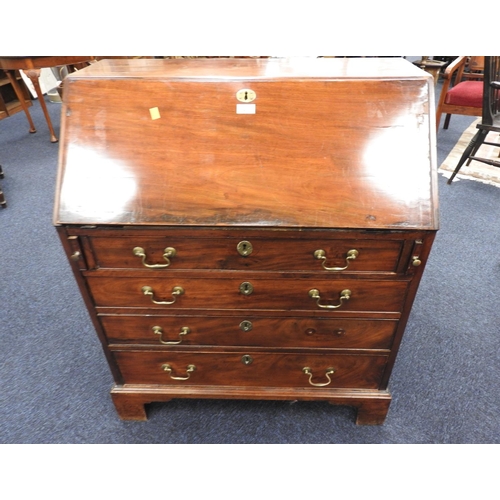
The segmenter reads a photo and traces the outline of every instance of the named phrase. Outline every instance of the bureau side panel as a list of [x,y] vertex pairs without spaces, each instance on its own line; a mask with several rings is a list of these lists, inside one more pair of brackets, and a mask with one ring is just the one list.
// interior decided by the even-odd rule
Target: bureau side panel
[[86,261],[83,257],[83,246],[79,238],[69,234],[66,228],[61,226],[56,228],[78,286],[83,299],[103,348],[103,350],[109,365],[114,379],[117,384],[123,383],[123,381],[118,365],[108,349],[106,337],[97,316],[95,305],[88,288],[86,280],[82,273],[87,267]]

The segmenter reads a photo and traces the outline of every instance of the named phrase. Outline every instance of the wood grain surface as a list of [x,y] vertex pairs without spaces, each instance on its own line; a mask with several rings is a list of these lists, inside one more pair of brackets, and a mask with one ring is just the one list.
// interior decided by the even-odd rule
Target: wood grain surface
[[[428,118],[432,80],[409,63],[396,59],[382,59],[363,64],[326,59],[300,60],[162,60],[102,61],[66,79],[63,111],[59,185],[55,222],[82,224],[255,226],[259,227],[436,228],[437,221],[433,207],[435,175],[431,128]],[[248,87],[255,92],[255,114],[237,114],[237,91]]]

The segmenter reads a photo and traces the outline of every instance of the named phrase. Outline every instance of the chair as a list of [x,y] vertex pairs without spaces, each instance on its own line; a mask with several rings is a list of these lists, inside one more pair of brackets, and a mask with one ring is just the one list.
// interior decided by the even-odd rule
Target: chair
[[484,56],[460,56],[447,67],[443,75],[443,84],[437,108],[436,119],[436,131],[439,127],[442,114],[446,112],[446,116],[443,128],[447,130],[450,120],[452,114],[475,116],[482,116],[482,101],[483,85],[482,85],[484,66]]
[[485,56],[485,61],[483,87],[483,95],[481,121],[477,126],[478,130],[472,139],[459,160],[458,164],[448,182],[450,184],[464,163],[467,161],[467,165],[473,160],[497,167],[500,167],[500,161],[487,158],[482,158],[475,156],[483,143],[495,147],[500,147],[500,143],[487,142],[485,139],[489,132],[500,132],[500,56]]
[[[3,194],[1,186],[0,187],[0,207],[2,208],[6,208],[6,201]],[[0,166],[0,179],[4,177],[3,171],[1,165]]]

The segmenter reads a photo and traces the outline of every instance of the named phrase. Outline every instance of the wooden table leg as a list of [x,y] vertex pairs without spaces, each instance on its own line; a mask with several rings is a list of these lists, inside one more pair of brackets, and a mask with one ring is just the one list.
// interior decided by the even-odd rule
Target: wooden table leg
[[11,84],[26,116],[28,120],[30,126],[29,133],[35,133],[36,129],[26,104],[25,97],[20,87],[13,71],[9,70],[6,70],[5,73]]
[[52,143],[59,142],[55,134],[51,121],[42,92],[40,87],[39,80],[41,69],[30,69],[25,71],[26,75],[29,77],[32,82],[44,113],[49,130],[51,138],[50,139]]

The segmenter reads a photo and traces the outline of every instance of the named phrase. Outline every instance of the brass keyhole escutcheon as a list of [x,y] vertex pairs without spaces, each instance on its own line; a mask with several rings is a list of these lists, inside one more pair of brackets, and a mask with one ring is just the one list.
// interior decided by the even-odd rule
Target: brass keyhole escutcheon
[[253,325],[250,321],[246,320],[245,320],[241,322],[239,326],[242,331],[245,332],[251,331],[253,329]]
[[255,100],[256,96],[256,92],[250,89],[240,89],[236,94],[236,98],[241,102],[245,103],[249,103]]
[[243,295],[248,296],[252,294],[254,289],[252,284],[249,282],[244,282],[240,284],[239,289],[240,293]]
[[249,355],[244,355],[241,360],[244,365],[249,365],[253,362],[253,358]]
[[253,248],[252,244],[248,241],[244,240],[244,241],[239,242],[237,246],[237,250],[240,255],[244,257],[248,256],[252,253],[253,249]]

